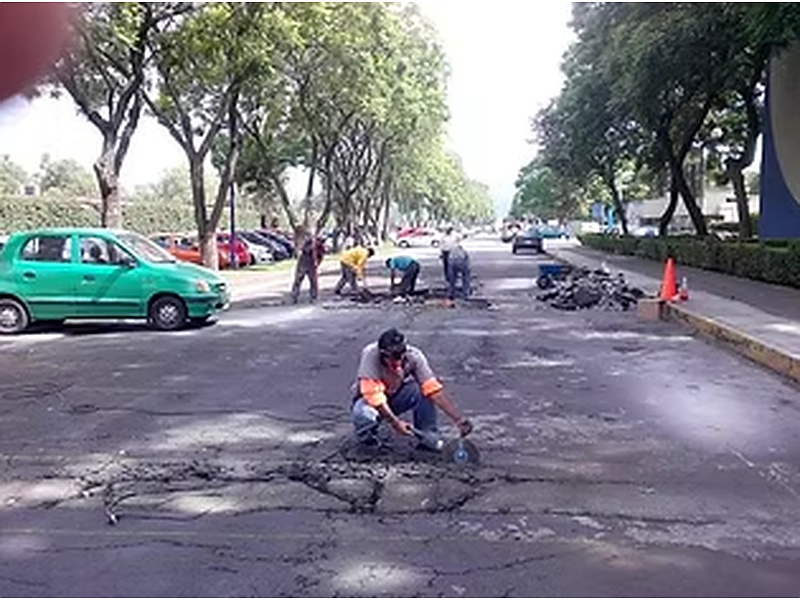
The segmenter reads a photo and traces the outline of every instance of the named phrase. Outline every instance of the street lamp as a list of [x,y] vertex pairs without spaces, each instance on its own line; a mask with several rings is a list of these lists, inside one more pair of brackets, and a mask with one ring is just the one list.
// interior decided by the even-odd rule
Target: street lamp
[[230,225],[230,242],[229,246],[230,262],[233,268],[238,268],[237,254],[235,250],[235,244],[236,240],[235,233],[235,184],[232,180],[229,187]]

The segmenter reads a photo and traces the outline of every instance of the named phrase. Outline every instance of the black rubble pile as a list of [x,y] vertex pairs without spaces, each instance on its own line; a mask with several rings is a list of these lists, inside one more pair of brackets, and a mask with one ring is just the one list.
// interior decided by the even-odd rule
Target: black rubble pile
[[640,289],[628,286],[622,272],[615,276],[603,269],[593,270],[578,268],[572,270],[562,278],[542,278],[536,283],[545,290],[537,295],[537,299],[549,303],[552,307],[563,310],[573,310],[595,308],[607,310],[618,310],[625,311],[636,306],[638,300],[646,294]]

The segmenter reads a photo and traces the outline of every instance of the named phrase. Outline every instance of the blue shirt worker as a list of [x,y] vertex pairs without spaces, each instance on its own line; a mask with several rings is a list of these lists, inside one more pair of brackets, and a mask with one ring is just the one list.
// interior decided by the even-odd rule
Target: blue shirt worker
[[[391,289],[401,295],[409,295],[414,293],[417,279],[420,272],[420,266],[419,262],[412,258],[407,256],[396,256],[385,260],[386,267],[391,271],[390,279]],[[395,279],[397,271],[403,274],[399,285],[395,289]]]

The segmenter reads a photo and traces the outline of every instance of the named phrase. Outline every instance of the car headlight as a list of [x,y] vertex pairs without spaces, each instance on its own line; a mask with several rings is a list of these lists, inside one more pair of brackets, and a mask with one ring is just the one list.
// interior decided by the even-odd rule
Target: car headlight
[[206,293],[210,292],[211,288],[209,283],[205,280],[196,280],[195,286],[197,291],[202,293]]

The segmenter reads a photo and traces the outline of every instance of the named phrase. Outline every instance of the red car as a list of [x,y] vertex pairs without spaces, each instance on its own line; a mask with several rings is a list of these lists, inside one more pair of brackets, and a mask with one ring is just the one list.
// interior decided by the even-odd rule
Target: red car
[[[244,242],[237,238],[234,245],[234,254],[237,266],[247,266],[255,263],[255,261]],[[217,233],[217,245],[219,254],[224,255],[229,261],[231,256],[230,239],[230,233]]]

